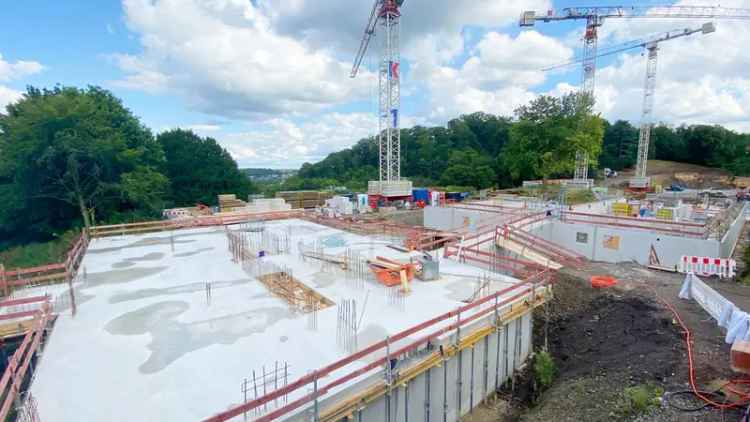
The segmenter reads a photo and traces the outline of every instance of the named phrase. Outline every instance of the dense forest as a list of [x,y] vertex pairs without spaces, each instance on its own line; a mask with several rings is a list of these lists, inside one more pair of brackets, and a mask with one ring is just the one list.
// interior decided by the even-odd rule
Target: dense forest
[[[573,96],[560,99],[542,96],[527,106],[519,108],[514,116],[497,116],[482,112],[465,115],[450,121],[446,127],[415,127],[401,130],[402,175],[421,186],[460,185],[481,188],[491,186],[508,187],[517,185],[523,180],[560,177],[571,177],[576,146],[587,150],[592,158],[590,175],[598,169],[607,167],[616,170],[634,166],[636,159],[639,129],[626,121],[609,122],[591,115],[590,107],[576,111],[572,105],[577,101]],[[659,123],[652,129],[649,158],[684,162],[725,169],[736,175],[750,175],[750,134],[739,134],[720,126],[698,125],[674,127]],[[304,164],[297,177],[287,180],[282,188],[293,187],[313,188],[332,185],[364,186],[365,182],[377,178],[378,149],[376,137],[361,140],[351,148],[334,153],[316,164]]]
[[208,204],[216,203],[216,194],[230,192],[245,196],[256,189],[240,171],[231,156],[213,139],[200,137],[189,131],[173,130],[155,136],[112,93],[97,87],[82,88],[58,87],[53,89],[29,88],[21,100],[7,106],[6,114],[0,114],[0,204],[0,249],[11,245],[55,239],[68,230],[93,224],[140,220],[159,216],[164,207],[193,205],[198,201]]

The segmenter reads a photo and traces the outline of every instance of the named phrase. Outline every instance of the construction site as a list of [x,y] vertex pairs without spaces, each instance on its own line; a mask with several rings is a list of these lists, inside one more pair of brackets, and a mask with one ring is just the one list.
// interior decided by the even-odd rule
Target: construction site
[[[457,193],[417,187],[401,176],[399,19],[404,1],[375,0],[351,74],[355,78],[373,35],[383,44],[378,68],[380,176],[365,191],[348,196],[312,191],[279,192],[276,198],[239,198],[230,191],[217,197],[219,206],[164,209],[163,219],[138,223],[94,226],[79,233],[63,262],[30,268],[0,268],[0,326],[7,363],[0,381],[0,420],[77,422],[82,421],[449,421],[517,420],[521,407],[527,420],[621,420],[616,398],[602,398],[602,413],[588,413],[597,396],[622,385],[659,382],[698,403],[698,421],[741,416],[750,403],[747,377],[750,367],[750,304],[743,286],[736,283],[740,255],[747,247],[750,200],[743,190],[664,189],[649,177],[648,157],[658,45],[674,38],[712,34],[715,19],[750,19],[750,10],[715,7],[573,8],[538,13],[521,11],[521,27],[569,19],[586,22],[584,58],[570,63],[583,64],[582,90],[594,95],[595,58],[625,48],[644,48],[648,56],[636,170],[623,188],[598,186],[588,175],[588,157],[579,151],[573,179],[524,182],[525,193],[557,184],[556,197],[495,191]],[[711,19],[689,29],[652,36],[597,52],[597,29],[608,19],[645,18]],[[547,401],[520,397],[539,391],[533,376],[535,355],[543,350],[558,360],[560,382],[550,389]],[[689,420],[664,416],[671,403],[666,395],[647,420]],[[728,380],[708,394],[696,385],[717,379]],[[583,189],[594,199],[573,204],[568,195]],[[566,400],[579,400],[570,412],[557,406]],[[501,398],[519,408],[498,411]],[[692,325],[699,339],[691,339],[687,325]],[[696,381],[695,372],[711,373]]]

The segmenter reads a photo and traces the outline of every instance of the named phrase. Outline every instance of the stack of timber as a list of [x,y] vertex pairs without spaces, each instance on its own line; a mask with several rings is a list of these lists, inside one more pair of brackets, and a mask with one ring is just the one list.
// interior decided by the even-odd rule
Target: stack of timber
[[306,208],[307,209],[325,205],[325,201],[331,198],[332,194],[328,192],[314,191],[281,191],[276,194],[276,198],[282,198],[294,209]]
[[218,194],[219,207],[221,212],[231,212],[239,208],[243,208],[247,206],[246,202],[237,198],[235,194]]

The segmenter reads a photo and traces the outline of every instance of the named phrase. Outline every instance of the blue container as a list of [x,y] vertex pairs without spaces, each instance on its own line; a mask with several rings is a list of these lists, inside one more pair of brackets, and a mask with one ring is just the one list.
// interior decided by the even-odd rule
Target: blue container
[[446,199],[451,200],[455,200],[457,201],[461,199],[461,194],[458,192],[447,192],[446,195]]
[[412,194],[414,203],[415,202],[422,201],[426,203],[428,203],[430,199],[430,197],[429,190],[424,188],[416,188],[418,189],[413,189]]

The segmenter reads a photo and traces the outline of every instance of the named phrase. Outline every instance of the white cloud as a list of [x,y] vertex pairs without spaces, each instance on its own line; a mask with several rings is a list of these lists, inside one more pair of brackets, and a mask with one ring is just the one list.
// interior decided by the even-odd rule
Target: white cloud
[[4,110],[7,105],[20,99],[22,95],[22,93],[16,90],[7,87],[0,84],[0,110]]
[[3,59],[2,55],[0,55],[0,81],[6,82],[11,80],[18,79],[41,72],[43,70],[43,66],[39,63],[35,61],[24,61],[22,60],[11,63]]
[[328,113],[311,120],[300,123],[284,118],[271,119],[253,130],[239,133],[230,133],[216,136],[221,144],[231,153],[241,166],[257,166],[281,168],[295,168],[306,162],[319,161],[330,153],[352,146],[356,141],[371,135],[375,132],[374,128],[377,123],[373,115],[366,113]]
[[430,121],[438,122],[454,117],[459,114],[480,111],[496,114],[511,115],[518,106],[528,102],[537,95],[531,89],[545,81],[545,74],[539,70],[545,66],[567,60],[572,56],[573,52],[556,39],[542,35],[535,31],[524,31],[514,38],[506,34],[491,32],[486,34],[463,65],[458,69],[447,66],[436,68],[427,78],[431,93],[432,110]]
[[221,126],[216,124],[191,124],[193,125],[188,125],[184,127],[187,129],[192,130],[196,132],[216,132],[221,130]]
[[[750,42],[750,27],[746,22],[718,19],[716,23],[716,32],[705,35],[699,33],[660,44],[659,52],[654,114],[654,120],[675,124],[721,124],[739,130],[747,130],[750,125],[750,74],[747,70],[750,66],[750,55],[745,53],[746,47]],[[646,63],[645,56],[640,49],[631,53],[622,55],[613,64],[598,69],[596,90],[598,108],[608,119],[627,119],[639,123]],[[647,34],[682,28],[699,28],[705,20],[674,20],[661,22],[651,21],[637,21],[621,22],[611,19],[604,26],[603,38],[618,41],[643,38]],[[750,0],[721,5],[727,7],[750,7]]]
[[336,60],[327,50],[310,48],[302,42],[291,37],[278,34],[262,11],[246,0],[228,0],[207,2],[196,0],[123,0],[127,24],[132,31],[139,34],[143,49],[142,54],[113,56],[127,76],[117,82],[121,86],[140,89],[150,92],[167,92],[182,95],[192,108],[208,113],[226,116],[249,116],[261,117],[276,113],[300,113],[315,112],[329,106],[345,103],[366,96],[371,78],[366,74],[355,80],[348,78],[350,64]]
[[[26,61],[20,60],[12,63],[4,60],[0,53],[0,81],[5,82],[21,79],[27,76],[41,72],[44,68],[41,64],[35,61]],[[0,85],[0,110],[4,110],[7,105],[20,99],[23,93],[4,85]]]

